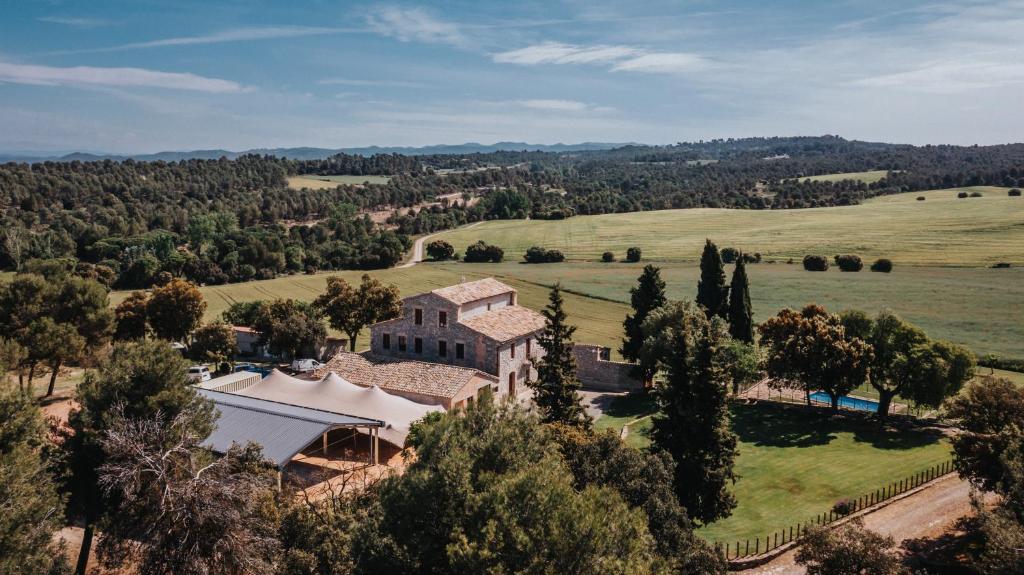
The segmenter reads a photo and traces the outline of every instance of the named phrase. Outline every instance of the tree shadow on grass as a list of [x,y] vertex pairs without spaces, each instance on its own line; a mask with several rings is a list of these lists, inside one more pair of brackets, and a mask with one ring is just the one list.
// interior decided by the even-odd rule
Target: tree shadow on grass
[[836,414],[825,408],[759,402],[754,404],[735,403],[732,407],[732,428],[742,441],[759,446],[784,447],[808,447],[818,445],[826,445],[836,438],[838,433],[852,433],[856,441],[870,443],[874,448],[904,450],[922,447],[939,442],[944,434],[938,429],[910,424],[883,426],[872,414],[841,411]]
[[657,410],[657,404],[654,398],[649,394],[634,393],[616,398],[610,402],[604,411],[604,415],[619,418],[635,418],[647,415]]

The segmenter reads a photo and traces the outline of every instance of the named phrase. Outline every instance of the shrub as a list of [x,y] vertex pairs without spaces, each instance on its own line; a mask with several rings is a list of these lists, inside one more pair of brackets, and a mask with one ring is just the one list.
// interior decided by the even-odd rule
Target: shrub
[[1021,190],[1017,188],[1015,188],[1008,191],[1008,196],[1013,197],[1020,197],[1021,195]]
[[970,197],[983,197],[983,194],[980,192],[975,191],[975,192],[970,193]]
[[760,263],[762,260],[762,254],[755,252],[754,254],[750,254],[744,253],[743,255],[743,259],[745,263]]
[[803,266],[806,271],[827,271],[829,267],[828,259],[823,256],[815,255],[808,255],[803,258]]
[[640,261],[642,254],[640,248],[636,247],[631,247],[627,249],[626,256],[626,260],[629,262],[636,262]]
[[615,260],[615,256],[613,252],[607,251],[602,254],[601,259],[602,262],[607,262],[605,263],[614,262]]
[[502,261],[503,257],[503,251],[500,247],[486,244],[482,239],[477,242],[467,247],[464,259],[465,262],[474,263],[488,262],[497,263]]
[[846,515],[850,514],[853,510],[853,506],[852,502],[848,499],[842,499],[833,504],[832,510],[838,515]]
[[860,257],[856,255],[842,255],[836,257],[836,265],[839,267],[841,271],[848,272],[860,272],[863,268],[863,263]]
[[558,250],[553,249],[549,250],[538,246],[533,246],[527,250],[523,257],[526,263],[554,263],[564,261],[564,255]]
[[1010,266],[1012,265],[1008,262],[998,262],[994,264],[993,263],[992,268],[1003,269],[1012,267]]
[[892,271],[893,265],[892,261],[886,258],[882,258],[876,260],[870,267],[871,271],[876,272],[890,273]]
[[966,192],[959,192],[956,197],[962,199],[970,197],[968,196],[970,195]]
[[435,240],[426,245],[426,252],[430,258],[436,261],[440,261],[453,259],[455,255],[454,247],[449,243],[443,240]]
[[740,251],[738,249],[731,247],[727,247],[720,250],[722,262],[726,264],[730,264],[735,263],[740,255]]
[[926,199],[926,197],[924,196],[919,196],[915,199],[918,201],[925,201]]

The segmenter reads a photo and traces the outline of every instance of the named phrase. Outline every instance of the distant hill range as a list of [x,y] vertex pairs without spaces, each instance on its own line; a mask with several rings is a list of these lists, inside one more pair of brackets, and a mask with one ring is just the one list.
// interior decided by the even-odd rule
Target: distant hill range
[[577,144],[530,144],[522,142],[498,142],[493,144],[470,143],[450,145],[435,145],[420,147],[381,147],[377,146],[335,149],[307,147],[285,148],[257,148],[238,152],[220,149],[183,151],[171,151],[148,154],[135,154],[129,155],[77,152],[49,155],[37,152],[0,152],[0,163],[14,162],[71,161],[90,161],[111,160],[120,161],[128,159],[139,161],[177,161],[189,159],[218,159],[222,157],[233,159],[246,154],[270,155],[300,160],[322,159],[340,153],[368,156],[379,154],[419,155],[488,153],[500,151],[530,151],[563,152],[605,150],[636,144],[629,143],[586,142]]

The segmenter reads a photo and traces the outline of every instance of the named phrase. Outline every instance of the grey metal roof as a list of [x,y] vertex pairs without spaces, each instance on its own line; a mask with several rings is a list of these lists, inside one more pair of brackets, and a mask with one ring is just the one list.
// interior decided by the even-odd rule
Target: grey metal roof
[[214,403],[218,415],[214,430],[202,445],[218,452],[225,452],[234,444],[243,445],[251,441],[262,446],[264,457],[280,468],[284,467],[295,455],[326,432],[339,427],[364,426],[383,426],[383,421],[356,417],[325,411],[205,389],[196,389],[199,394]]

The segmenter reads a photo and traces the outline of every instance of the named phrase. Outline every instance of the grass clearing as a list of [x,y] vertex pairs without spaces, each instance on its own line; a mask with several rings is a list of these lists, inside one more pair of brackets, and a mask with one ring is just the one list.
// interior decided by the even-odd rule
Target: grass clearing
[[876,170],[863,172],[828,174],[820,175],[803,178],[803,181],[832,182],[837,182],[847,180],[851,180],[863,182],[868,184],[877,182],[887,176],[889,170]]
[[[981,187],[900,194],[876,199],[860,205],[787,210],[743,210],[706,208],[579,216],[563,220],[514,220],[490,221],[474,227],[440,234],[460,252],[479,238],[503,248],[510,259],[517,259],[530,247],[535,245],[562,250],[568,259],[597,261],[604,251],[613,251],[621,258],[629,246],[641,247],[645,259],[665,261],[697,261],[705,239],[710,237],[721,247],[730,246],[762,254],[764,258],[785,261],[792,257],[796,262],[809,253],[831,256],[842,253],[856,253],[869,262],[881,257],[892,259],[898,266],[917,265],[940,266],[988,266],[998,262],[1024,263],[1024,199],[1008,197],[1004,188]],[[956,199],[957,192],[980,191],[985,195],[979,198]],[[916,196],[926,196],[927,201],[917,201]]]
[[[939,432],[926,429],[898,430],[880,430],[877,424],[854,413],[835,417],[822,410],[766,403],[738,404],[732,405],[733,429],[740,439],[736,470],[740,477],[733,488],[738,504],[731,517],[702,528],[698,533],[709,541],[734,544],[736,540],[760,537],[829,510],[838,499],[860,496],[950,458],[950,447]],[[633,419],[650,412],[653,406],[634,398],[623,398],[610,406],[609,414],[595,422],[598,428],[619,428],[625,419]],[[651,419],[631,425],[627,442],[636,447],[646,447],[650,442]]]
[[359,185],[367,183],[372,184],[386,184],[390,180],[390,176],[371,175],[314,175],[309,174],[300,176],[290,176],[287,178],[289,187],[295,189],[309,188],[315,190],[328,189],[332,189],[340,185]]

